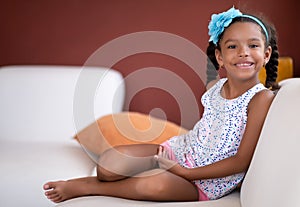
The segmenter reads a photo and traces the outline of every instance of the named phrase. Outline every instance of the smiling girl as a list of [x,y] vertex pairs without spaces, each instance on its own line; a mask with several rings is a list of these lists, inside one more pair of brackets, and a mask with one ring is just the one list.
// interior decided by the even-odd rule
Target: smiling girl
[[44,185],[45,195],[54,202],[59,202],[76,197],[91,195],[104,195],[138,200],[161,201],[189,201],[217,199],[231,192],[240,185],[250,164],[268,110],[274,97],[274,93],[259,82],[258,75],[261,68],[265,66],[267,73],[266,87],[274,86],[277,72],[278,55],[275,30],[254,16],[242,14],[239,10],[232,8],[225,12],[212,15],[212,19],[209,25],[209,31],[210,39],[207,54],[215,67],[226,69],[227,77],[219,80],[203,95],[201,100],[204,107],[203,116],[187,134],[173,137],[160,145],[150,144],[117,146],[104,152],[100,157],[98,164],[96,177],[88,177],[64,181],[49,182]]

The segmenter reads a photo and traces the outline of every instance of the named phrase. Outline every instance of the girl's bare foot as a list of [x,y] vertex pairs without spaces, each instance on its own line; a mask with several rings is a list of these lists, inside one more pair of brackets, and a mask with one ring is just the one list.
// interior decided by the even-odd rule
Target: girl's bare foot
[[46,197],[52,201],[56,203],[64,201],[72,198],[90,195],[92,195],[90,186],[95,185],[95,184],[99,185],[101,183],[95,178],[92,178],[88,179],[77,179],[65,181],[47,182],[43,187],[46,192],[45,193]]

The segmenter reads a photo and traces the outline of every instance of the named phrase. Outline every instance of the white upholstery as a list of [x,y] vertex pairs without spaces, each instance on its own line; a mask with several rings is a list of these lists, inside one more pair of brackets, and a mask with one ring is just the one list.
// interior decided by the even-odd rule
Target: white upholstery
[[10,141],[6,141],[0,140],[0,151],[1,175],[0,179],[1,183],[0,187],[1,195],[0,193],[1,206],[13,207],[24,206],[54,206],[54,204],[45,198],[42,188],[43,184],[47,181],[62,179],[66,179],[90,175],[92,172],[94,164],[78,144],[73,140],[65,140],[65,143],[61,142],[57,143],[50,141],[41,142],[31,141],[24,142]]
[[71,66],[7,66],[0,69],[0,92],[1,96],[0,109],[0,114],[6,118],[1,120],[0,125],[1,137],[22,141],[23,139],[40,141],[41,137],[49,141],[58,141],[64,138],[75,134],[76,131],[81,129],[93,121],[98,117],[108,114],[114,111],[121,111],[123,106],[124,93],[125,93],[121,74],[114,70]]
[[300,153],[300,127],[299,123],[300,111],[300,78],[294,79],[283,80],[280,84],[282,87],[279,91],[272,104],[267,117],[251,164],[243,184],[241,191],[241,202],[243,207],[296,207],[300,206],[300,167],[299,163]]
[[[85,68],[73,66],[8,66],[0,68],[0,161],[1,165],[0,180],[0,196],[1,206],[15,207],[20,206],[55,206],[44,197],[42,186],[45,182],[60,179],[65,179],[92,175],[95,164],[76,141],[72,137],[76,132],[96,119],[103,115],[122,111],[124,100],[125,90],[122,75],[116,71],[104,68]],[[90,116],[85,116],[88,112]]]
[[239,192],[234,193],[229,195],[218,200],[211,201],[191,202],[156,202],[136,201],[130,200],[110,197],[100,196],[78,198],[63,202],[56,207],[80,207],[84,206],[93,207],[134,207],[141,207],[145,206],[154,207],[207,207],[240,207]]
[[[12,66],[0,68],[0,161],[1,165],[0,180],[0,196],[1,206],[17,207],[22,206],[56,206],[46,198],[42,186],[47,181],[94,175],[95,164],[75,140],[71,138],[75,133],[102,115],[120,112],[123,106],[125,93],[125,88],[121,74],[116,71],[103,68],[89,68],[58,66]],[[130,207],[135,206],[163,206],[232,207],[283,207],[294,207],[299,206],[300,184],[298,158],[299,158],[300,130],[298,126],[300,113],[300,79],[295,78],[281,82],[282,87],[271,106],[253,159],[241,189],[241,195],[236,191],[216,201],[169,203],[134,201],[103,196],[95,196],[75,198],[56,205],[66,207],[87,206],[91,207],[102,206]]]

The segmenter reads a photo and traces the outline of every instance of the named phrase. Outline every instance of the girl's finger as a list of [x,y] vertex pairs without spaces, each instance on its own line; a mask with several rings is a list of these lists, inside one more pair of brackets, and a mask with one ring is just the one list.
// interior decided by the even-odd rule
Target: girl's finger
[[165,150],[163,152],[163,157],[167,159],[169,159],[168,152],[169,151]]
[[161,156],[163,155],[163,147],[161,146],[159,146],[158,155]]

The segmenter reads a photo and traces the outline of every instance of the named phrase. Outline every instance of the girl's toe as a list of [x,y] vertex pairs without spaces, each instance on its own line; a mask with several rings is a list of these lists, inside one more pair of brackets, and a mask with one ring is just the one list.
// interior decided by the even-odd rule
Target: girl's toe
[[52,199],[51,200],[56,203],[63,201],[62,196],[59,196],[58,194],[58,196]]
[[44,190],[48,190],[54,188],[54,183],[50,182],[49,182],[45,184],[44,184],[43,188]]

